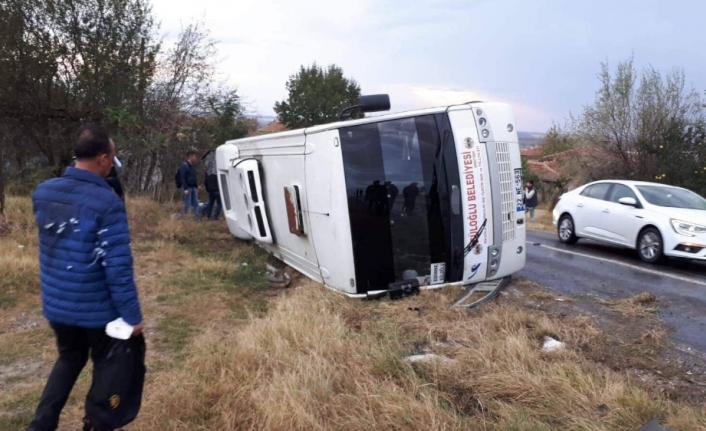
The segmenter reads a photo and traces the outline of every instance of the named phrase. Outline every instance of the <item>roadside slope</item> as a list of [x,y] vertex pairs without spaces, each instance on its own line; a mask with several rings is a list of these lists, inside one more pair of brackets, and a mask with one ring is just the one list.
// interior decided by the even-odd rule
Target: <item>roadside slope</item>
[[[590,352],[604,341],[602,332],[587,317],[549,313],[529,305],[527,297],[504,296],[496,303],[471,312],[448,307],[459,292],[451,288],[393,302],[351,300],[298,277],[288,291],[264,281],[266,256],[260,249],[232,239],[222,224],[170,218],[170,211],[142,198],[128,201],[137,267],[136,273],[147,320],[148,374],[143,411],[129,430],[196,430],[251,429],[266,430],[475,429],[492,430],[557,429],[632,430],[657,417],[676,430],[706,430],[706,411],[689,400],[668,397],[592,359]],[[0,430],[23,430],[29,421],[56,353],[53,338],[41,316],[36,262],[36,236],[27,199],[10,198],[9,226],[0,237],[1,261],[0,312]],[[82,405],[90,380],[90,369],[84,370],[62,418],[61,430],[79,427]],[[565,342],[568,349],[550,354],[540,351],[545,335]],[[430,353],[449,359],[425,363],[408,363],[406,355]],[[658,334],[641,342],[648,351],[659,351],[664,339]],[[524,291],[530,287],[515,283],[513,290]],[[629,351],[613,350],[619,356]]]

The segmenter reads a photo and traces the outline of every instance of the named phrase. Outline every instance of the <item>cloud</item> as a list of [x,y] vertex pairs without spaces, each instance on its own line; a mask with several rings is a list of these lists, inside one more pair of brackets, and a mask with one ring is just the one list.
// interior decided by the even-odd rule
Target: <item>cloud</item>
[[[286,97],[285,84],[289,76],[297,71],[301,65],[335,63],[342,67],[347,75],[356,78],[365,93],[387,93],[391,95],[394,111],[440,106],[480,99],[499,100],[489,94],[481,94],[467,89],[468,81],[485,82],[483,88],[497,87],[496,83],[478,78],[477,74],[470,74],[456,78],[457,71],[466,68],[463,57],[446,55],[456,44],[439,42],[453,39],[464,25],[458,18],[486,5],[481,2],[471,8],[458,1],[441,1],[422,4],[402,4],[396,1],[358,1],[347,4],[344,12],[338,4],[322,0],[291,2],[276,0],[206,0],[174,3],[168,0],[153,0],[154,12],[162,23],[162,29],[169,38],[176,38],[182,24],[203,17],[214,38],[220,41],[219,50],[222,58],[218,69],[228,81],[238,86],[240,94],[252,104],[254,110],[271,116],[274,102]],[[523,109],[528,122],[548,123],[542,115],[530,115],[531,110]]]
[[[162,23],[162,29],[172,37],[177,34],[181,23],[203,16],[214,37],[220,41],[221,71],[246,99],[254,102],[260,112],[271,114],[274,103],[286,97],[285,82],[302,65],[335,63],[358,82],[365,93],[389,93],[395,111],[480,99],[506,102],[512,104],[520,130],[542,131],[592,100],[597,86],[596,76],[602,60],[610,60],[613,64],[628,57],[634,51],[638,68],[649,63],[661,71],[684,66],[688,79],[698,88],[706,87],[706,56],[700,42],[705,34],[699,18],[706,13],[706,3],[683,0],[673,0],[669,8],[641,7],[642,3],[601,0],[585,3],[544,0],[533,2],[522,0],[420,0],[413,2],[398,0],[358,0],[344,4],[320,0],[296,2],[280,0],[201,0],[190,2],[152,0],[155,14]],[[692,31],[678,33],[674,24]]]
[[496,96],[467,89],[459,89],[443,87],[430,87],[410,85],[394,89],[399,101],[393,101],[393,106],[400,106],[401,110],[453,105],[476,101],[497,102],[508,103],[512,109],[518,125],[518,129],[524,131],[543,131],[544,129],[535,130],[535,124],[551,124],[553,116],[539,108],[527,105],[515,100],[500,96]]

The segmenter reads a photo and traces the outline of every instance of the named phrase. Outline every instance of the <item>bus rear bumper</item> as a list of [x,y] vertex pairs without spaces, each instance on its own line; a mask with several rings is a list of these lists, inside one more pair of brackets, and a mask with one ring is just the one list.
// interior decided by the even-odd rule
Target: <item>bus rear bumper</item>
[[[493,280],[503,278],[515,274],[524,268],[526,261],[526,240],[523,233],[513,240],[505,243],[500,247],[501,253],[501,257],[497,265],[497,269],[495,274],[488,273],[486,280]],[[493,262],[493,257],[489,255],[488,264],[491,269]]]

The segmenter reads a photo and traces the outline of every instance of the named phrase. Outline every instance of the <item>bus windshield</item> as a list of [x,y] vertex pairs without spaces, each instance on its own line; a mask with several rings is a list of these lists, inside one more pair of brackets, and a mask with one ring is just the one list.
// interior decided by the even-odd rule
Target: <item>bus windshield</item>
[[[428,115],[342,128],[340,134],[356,270],[357,288],[359,292],[386,288],[393,282],[430,276],[433,267],[444,272],[451,262],[451,231],[448,216],[448,191],[451,186],[447,171],[454,177],[451,182],[458,185],[458,169],[443,169],[438,157],[440,146],[445,145],[443,155],[446,165],[456,166],[456,153],[453,147],[453,139],[443,139],[437,123],[445,119],[442,115]],[[460,230],[454,234],[459,235],[458,242],[463,241]]]

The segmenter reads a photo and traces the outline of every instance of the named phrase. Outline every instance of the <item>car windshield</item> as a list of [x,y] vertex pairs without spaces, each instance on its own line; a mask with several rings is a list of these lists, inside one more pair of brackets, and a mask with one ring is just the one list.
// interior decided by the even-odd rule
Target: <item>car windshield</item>
[[637,188],[648,203],[658,206],[676,208],[702,210],[706,210],[706,200],[697,194],[688,190],[674,187],[664,186],[637,186]]

